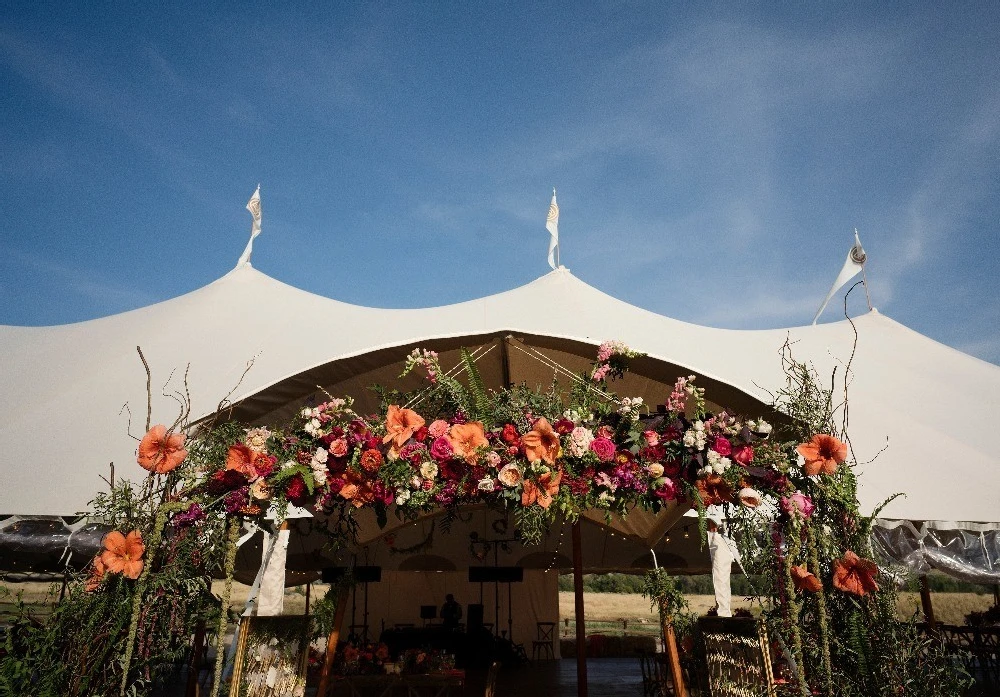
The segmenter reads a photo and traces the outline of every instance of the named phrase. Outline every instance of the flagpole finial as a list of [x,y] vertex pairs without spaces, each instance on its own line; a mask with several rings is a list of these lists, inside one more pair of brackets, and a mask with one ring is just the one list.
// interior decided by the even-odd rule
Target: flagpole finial
[[246,265],[250,265],[250,260],[252,253],[253,239],[261,233],[261,215],[260,182],[257,187],[246,206],[246,210],[252,215],[251,233],[250,238],[244,251],[239,258],[236,268]]

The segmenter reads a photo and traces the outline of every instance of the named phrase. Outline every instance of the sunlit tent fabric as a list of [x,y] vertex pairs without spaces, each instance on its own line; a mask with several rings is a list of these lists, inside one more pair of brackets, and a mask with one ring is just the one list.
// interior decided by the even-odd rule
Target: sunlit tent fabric
[[[1000,408],[1000,369],[927,338],[875,311],[848,321],[776,330],[728,330],[698,326],[658,315],[613,298],[583,282],[561,267],[524,286],[483,298],[435,308],[381,309],[348,304],[289,287],[245,264],[207,286],[174,299],[110,317],[55,327],[1,327],[0,451],[3,455],[0,515],[71,515],[84,510],[114,462],[117,476],[140,476],[133,455],[146,418],[146,380],[135,346],[141,346],[153,372],[153,422],[171,423],[179,411],[172,393],[189,393],[194,420],[212,414],[225,398],[236,405],[234,416],[259,423],[280,423],[305,404],[325,399],[318,386],[335,395],[350,394],[359,399],[361,412],[375,404],[367,387],[374,383],[417,389],[420,378],[397,379],[404,356],[417,345],[439,351],[445,368],[458,362],[458,348],[478,349],[479,365],[488,385],[519,383],[548,385],[558,364],[579,372],[589,364],[600,341],[616,338],[647,354],[615,388],[622,395],[641,395],[650,406],[662,403],[677,375],[696,374],[713,401],[749,415],[765,414],[772,394],[786,383],[779,354],[787,340],[796,359],[810,362],[824,380],[850,363],[850,438],[860,466],[862,510],[870,510],[896,492],[907,492],[880,514],[889,521],[921,521],[921,530],[961,528],[963,524],[985,524],[992,531],[1000,519],[995,497],[1000,478],[993,423]],[[622,523],[649,547],[677,520],[671,512],[658,519],[647,514]]]

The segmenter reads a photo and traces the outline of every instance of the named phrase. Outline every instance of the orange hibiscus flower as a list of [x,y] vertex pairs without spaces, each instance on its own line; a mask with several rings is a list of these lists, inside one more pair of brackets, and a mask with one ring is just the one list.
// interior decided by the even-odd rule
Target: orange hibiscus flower
[[246,476],[248,480],[253,481],[258,478],[258,474],[256,466],[256,462],[258,458],[262,458],[266,456],[253,450],[244,444],[240,443],[230,447],[227,453],[226,466],[226,470],[235,470]]
[[381,442],[386,443],[393,441],[397,449],[402,447],[413,435],[416,430],[425,425],[425,420],[413,410],[402,408],[396,405],[390,405],[386,417],[386,434]]
[[107,534],[103,542],[105,548],[100,557],[101,562],[109,573],[121,573],[131,579],[137,579],[141,574],[143,567],[142,559],[145,549],[139,530],[133,530],[126,536],[116,530]]
[[542,416],[535,423],[532,430],[522,436],[521,440],[523,445],[526,458],[532,462],[540,460],[552,465],[559,455],[560,445],[559,435],[553,429],[551,424]]
[[847,551],[842,558],[833,562],[833,585],[840,590],[857,595],[862,596],[879,589],[875,578],[878,573],[878,567],[874,562],[859,557],[852,551]]
[[558,492],[562,476],[562,470],[554,472],[549,472],[540,476],[538,482],[528,479],[524,480],[522,495],[522,506],[529,506],[535,503],[546,509],[551,505],[553,498]]
[[809,443],[800,444],[797,448],[798,453],[806,460],[803,467],[804,473],[809,476],[820,474],[832,474],[836,472],[838,465],[842,463],[848,458],[848,446],[833,436],[823,434],[813,436]]
[[483,424],[477,421],[463,424],[454,424],[446,437],[452,447],[455,456],[464,458],[470,464],[474,464],[479,460],[475,449],[489,444],[485,434]]
[[140,466],[149,471],[162,474],[172,471],[186,458],[187,452],[183,447],[186,436],[182,433],[168,433],[164,425],[159,424],[152,427],[142,439],[139,446],[137,461]]
[[812,592],[817,592],[822,590],[822,583],[815,575],[810,572],[803,566],[792,566],[790,570],[793,582],[796,590]]
[[732,488],[719,474],[710,474],[696,481],[696,486],[705,506],[718,505],[731,501],[733,494]]

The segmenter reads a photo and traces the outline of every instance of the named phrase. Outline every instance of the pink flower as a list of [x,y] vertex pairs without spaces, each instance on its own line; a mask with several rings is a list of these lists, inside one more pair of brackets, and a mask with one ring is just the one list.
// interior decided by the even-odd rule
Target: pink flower
[[656,432],[651,430],[648,430],[643,433],[647,446],[653,447],[659,444],[659,436]]
[[343,457],[347,455],[348,449],[348,444],[346,438],[339,438],[334,440],[330,443],[329,450],[330,454],[336,457]]
[[431,446],[430,452],[432,457],[440,461],[451,459],[453,456],[454,452],[451,444],[446,437],[442,436],[435,439]]
[[797,491],[790,496],[781,498],[781,507],[791,517],[801,516],[803,518],[809,518],[816,507],[809,496]]
[[438,419],[431,423],[428,429],[429,434],[436,439],[444,436],[448,431],[450,427],[446,421]]
[[748,466],[753,462],[754,452],[752,446],[743,444],[734,448],[731,457],[732,460],[744,466]]
[[611,369],[611,365],[606,363],[601,365],[595,369],[592,375],[592,380],[595,382],[601,382],[607,375]]
[[711,448],[724,457],[728,457],[732,452],[732,446],[729,440],[725,437],[719,436],[715,440]]
[[607,438],[600,437],[593,440],[590,444],[590,450],[594,452],[601,461],[608,462],[614,459],[616,448],[614,443]]
[[489,451],[486,456],[486,460],[489,465],[495,468],[498,467],[501,462],[501,458],[499,454],[494,451]]
[[600,438],[613,439],[614,431],[611,427],[606,425],[602,425],[595,431],[594,436]]
[[665,502],[677,499],[678,495],[678,489],[676,484],[671,478],[663,477],[654,481],[655,488],[653,492],[655,496]]

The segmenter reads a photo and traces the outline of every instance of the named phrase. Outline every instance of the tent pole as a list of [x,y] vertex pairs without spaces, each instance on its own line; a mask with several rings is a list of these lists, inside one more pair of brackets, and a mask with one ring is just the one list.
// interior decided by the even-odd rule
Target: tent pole
[[512,386],[511,379],[508,344],[509,336],[505,336],[500,339],[501,359],[501,380],[503,388],[508,388]]
[[920,576],[920,595],[923,613],[927,624],[929,633],[936,636],[937,632],[937,628],[931,598],[927,575]]
[[337,645],[346,609],[349,588],[346,584],[339,591],[333,623],[327,641],[326,652],[316,697],[326,697],[328,690],[330,673],[332,669]]
[[588,693],[587,678],[586,650],[586,635],[583,590],[581,527],[581,521],[578,517],[572,528],[575,609],[576,627],[576,640],[578,697],[587,697]]
[[673,685],[675,697],[687,697],[687,694],[679,658],[679,652],[674,629],[671,618],[661,609],[660,613],[664,638],[664,646]]

